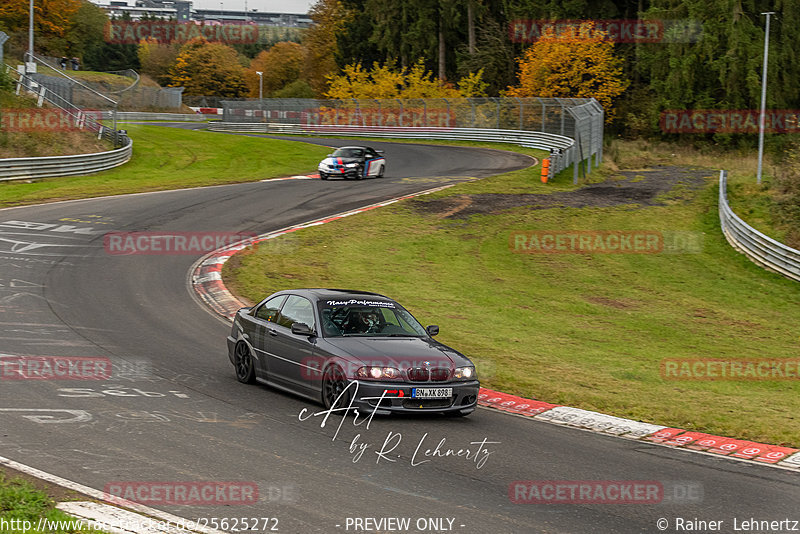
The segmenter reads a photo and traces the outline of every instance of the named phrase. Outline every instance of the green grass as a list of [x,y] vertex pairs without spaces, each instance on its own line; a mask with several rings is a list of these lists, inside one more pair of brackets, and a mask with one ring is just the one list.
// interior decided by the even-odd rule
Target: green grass
[[[84,528],[70,528],[70,524],[61,522],[58,529],[51,528],[39,530],[38,528],[41,517],[54,523],[56,521],[66,522],[75,521],[72,517],[55,508],[55,504],[45,491],[37,490],[29,483],[20,479],[6,479],[4,474],[0,471],[0,532],[11,534],[45,534],[78,533],[99,533],[100,531]],[[25,529],[26,525],[33,528]],[[78,525],[71,523],[73,527]]]
[[[293,233],[265,247],[247,251],[225,266],[223,276],[231,289],[254,302],[275,290],[293,287],[353,287],[387,294],[402,301],[425,324],[441,324],[440,340],[461,350],[477,362],[484,386],[523,396],[655,423],[776,444],[800,445],[800,385],[795,381],[668,381],[661,378],[660,363],[665,358],[798,358],[796,325],[800,323],[800,285],[760,269],[730,248],[718,229],[714,170],[710,170],[707,185],[687,202],[665,194],[666,206],[645,207],[518,209],[461,220],[444,219],[418,208],[431,199],[478,193],[545,192],[571,188],[570,177],[560,176],[555,184],[544,185],[531,178],[538,174],[535,168],[456,186],[442,192]],[[511,231],[537,229],[628,230],[672,230],[704,233],[703,251],[699,253],[637,255],[513,254],[508,247]],[[608,162],[597,176],[611,176],[620,159]]]
[[195,131],[144,125],[129,125],[127,130],[134,142],[134,154],[130,162],[118,168],[93,175],[45,179],[32,183],[0,182],[0,207],[58,200],[95,197],[99,196],[253,181],[313,171],[329,149],[305,143],[230,135],[203,131]]
[[55,69],[46,65],[39,64],[36,71],[40,74],[66,79],[61,73],[65,74],[70,77],[84,82],[105,83],[113,86],[128,87],[134,82],[134,78],[104,72],[80,70],[71,70],[71,63],[68,62],[69,70]]

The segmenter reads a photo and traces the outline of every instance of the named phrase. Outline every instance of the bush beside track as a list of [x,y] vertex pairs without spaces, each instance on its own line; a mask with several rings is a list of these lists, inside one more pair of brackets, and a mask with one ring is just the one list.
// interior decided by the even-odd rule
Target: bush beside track
[[[776,444],[800,445],[800,426],[795,423],[800,401],[798,381],[665,381],[661,376],[661,361],[667,358],[797,358],[797,335],[792,327],[800,320],[800,286],[757,267],[729,247],[718,229],[714,172],[670,167],[616,174],[610,182],[574,189],[563,175],[552,186],[539,183],[534,168],[452,187],[444,191],[298,232],[233,257],[222,270],[226,286],[253,302],[273,291],[290,287],[353,287],[385,293],[407,304],[422,322],[442,325],[441,341],[456,346],[479,363],[484,386],[518,395],[675,427]],[[703,233],[703,249],[698,253],[668,254],[513,254],[509,248],[509,234],[519,230],[612,230],[681,231]],[[607,166],[596,177],[613,175]]]

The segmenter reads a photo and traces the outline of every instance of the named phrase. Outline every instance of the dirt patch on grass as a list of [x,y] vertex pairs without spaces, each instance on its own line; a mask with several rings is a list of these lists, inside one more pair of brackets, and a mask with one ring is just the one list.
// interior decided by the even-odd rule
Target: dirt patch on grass
[[418,198],[411,204],[417,211],[443,218],[459,219],[478,214],[491,214],[514,208],[525,207],[532,209],[602,207],[629,205],[636,207],[666,205],[664,196],[679,189],[681,194],[673,197],[674,200],[688,200],[692,197],[691,193],[702,188],[713,171],[671,166],[659,166],[647,170],[627,171],[618,172],[622,179],[612,180],[588,185],[573,191],[544,194],[511,194],[491,193],[445,197],[426,201]]

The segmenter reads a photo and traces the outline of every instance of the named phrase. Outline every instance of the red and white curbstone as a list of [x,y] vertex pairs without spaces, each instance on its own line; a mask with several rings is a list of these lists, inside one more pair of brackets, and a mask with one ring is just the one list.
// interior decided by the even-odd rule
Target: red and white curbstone
[[[621,418],[600,413],[519,397],[481,387],[478,402],[482,406],[517,415],[557,424],[574,427],[667,446],[721,455],[734,459],[751,461],[800,471],[800,449],[763,444],[695,432]],[[396,198],[265,234],[215,251],[201,258],[192,268],[191,283],[195,294],[214,312],[230,320],[238,309],[246,305],[228,291],[222,282],[221,273],[222,266],[235,253],[249,246],[305,228],[316,226],[391,204],[398,201],[442,190],[452,185],[448,185]],[[285,177],[278,180],[319,178],[318,175]]]

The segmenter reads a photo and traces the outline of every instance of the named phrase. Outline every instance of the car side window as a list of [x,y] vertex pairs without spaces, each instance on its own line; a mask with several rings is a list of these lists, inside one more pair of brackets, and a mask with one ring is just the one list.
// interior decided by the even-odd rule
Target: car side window
[[268,300],[268,301],[263,304],[256,310],[255,317],[270,322],[276,322],[281,305],[286,298],[286,295],[280,295]]
[[294,322],[307,324],[313,330],[315,325],[313,307],[311,303],[308,299],[294,295],[290,295],[280,312],[277,322],[278,324],[290,329]]
[[367,150],[366,153],[366,157],[368,158],[372,158],[376,157],[376,153],[375,152],[371,150]]

